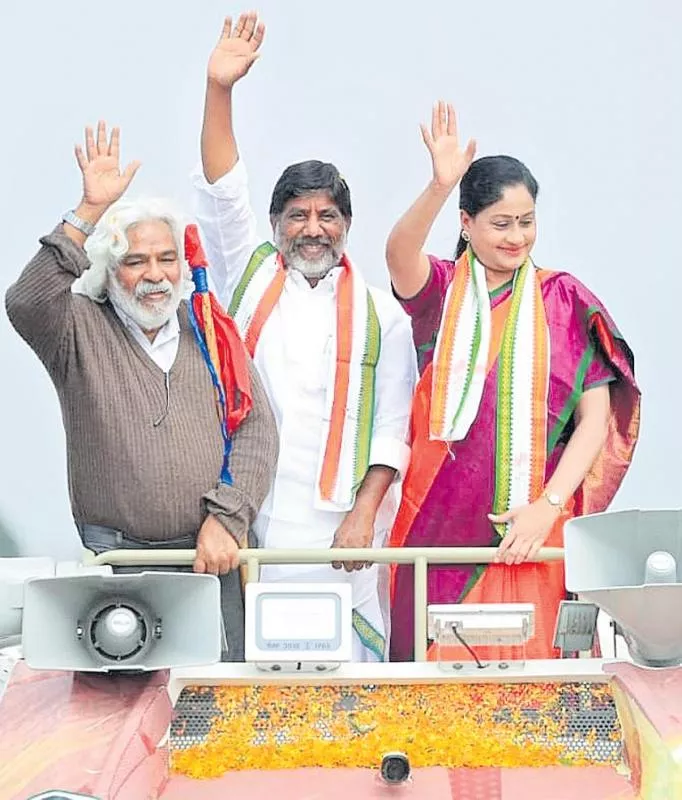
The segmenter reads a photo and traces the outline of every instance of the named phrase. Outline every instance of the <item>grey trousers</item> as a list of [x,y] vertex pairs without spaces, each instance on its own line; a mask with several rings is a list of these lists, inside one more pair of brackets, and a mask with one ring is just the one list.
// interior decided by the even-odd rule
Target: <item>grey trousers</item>
[[[219,576],[221,588],[221,607],[225,640],[222,647],[222,661],[244,662],[244,601],[239,571],[234,570]],[[86,524],[78,526],[84,547],[98,555],[104,552],[117,549],[193,549],[196,545],[196,537],[185,537],[161,541],[150,541],[132,538],[117,530],[106,527]],[[165,571],[192,572],[191,567],[174,567],[168,566],[146,567],[114,567],[114,572],[124,574],[145,571]]]

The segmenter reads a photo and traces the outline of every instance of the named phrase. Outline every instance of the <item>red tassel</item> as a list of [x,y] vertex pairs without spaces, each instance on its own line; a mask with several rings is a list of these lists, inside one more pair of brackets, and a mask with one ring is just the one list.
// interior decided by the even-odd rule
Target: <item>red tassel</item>
[[185,231],[185,257],[188,263],[191,268],[207,266],[207,259],[201,242],[197,225],[191,224],[186,226]]
[[[214,296],[210,294],[213,321],[221,366],[221,379],[225,392],[228,432],[231,436],[248,415],[252,408],[253,402],[248,353],[234,322],[221,307]],[[195,294],[192,298],[194,313],[200,328],[204,329],[204,321],[201,295]]]

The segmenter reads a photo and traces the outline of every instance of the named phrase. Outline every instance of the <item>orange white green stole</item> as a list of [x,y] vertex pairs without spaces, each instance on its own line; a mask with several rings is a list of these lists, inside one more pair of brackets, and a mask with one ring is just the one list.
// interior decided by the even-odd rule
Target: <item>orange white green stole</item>
[[[373,300],[362,278],[344,255],[340,263],[342,270],[336,289],[336,322],[333,333],[332,352],[336,353],[333,377],[327,391],[325,426],[316,493],[316,507],[334,510],[348,510],[352,507],[356,492],[368,471],[375,401],[375,373],[380,350],[381,331]],[[274,246],[266,242],[255,251],[234,292],[229,310],[253,358],[261,334],[282,293],[287,273],[280,255]]]
[[[547,401],[549,377],[549,336],[539,276],[529,258],[515,273],[509,311],[503,332],[497,370],[497,401],[495,487],[493,513],[500,514],[514,507],[531,502],[541,495],[544,483],[547,442]],[[430,420],[430,439],[448,442],[464,440],[477,415],[485,384],[491,337],[491,310],[484,269],[469,248],[457,263],[452,281],[446,295],[442,319],[436,342],[434,358]]]

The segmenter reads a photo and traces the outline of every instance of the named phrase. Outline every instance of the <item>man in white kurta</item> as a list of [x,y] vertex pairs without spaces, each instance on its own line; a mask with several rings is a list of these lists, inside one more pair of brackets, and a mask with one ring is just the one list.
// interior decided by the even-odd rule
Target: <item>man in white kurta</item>
[[[351,218],[350,192],[334,166],[311,161],[289,167],[275,188],[270,216],[277,248],[263,244],[250,203],[246,168],[239,156],[232,128],[232,85],[247,72],[264,34],[253,14],[245,14],[233,29],[229,19],[209,63],[207,99],[202,137],[202,167],[194,173],[196,211],[218,295],[233,314],[251,350],[277,420],[280,437],[280,452],[275,483],[254,525],[261,548],[311,548],[383,546],[397,509],[398,485],[409,461],[408,432],[411,401],[417,371],[409,320],[390,294],[366,286],[343,250]],[[353,587],[354,660],[383,660],[387,653],[387,608],[388,568],[347,563],[342,570],[329,565],[265,566],[261,580],[350,581]],[[375,366],[362,370],[355,343],[347,388],[338,374],[343,370],[339,341],[347,327],[353,327],[353,336],[372,340],[370,318],[378,320],[379,340]],[[334,439],[335,397],[345,397],[343,439],[334,491],[324,494],[324,477]],[[367,434],[363,472],[350,490],[348,432],[362,428]],[[353,276],[353,311],[348,313],[340,299],[350,272]],[[355,409],[361,403],[364,389],[371,399],[365,426]],[[269,290],[281,279],[274,299],[268,302]],[[367,378],[363,391],[360,374]]]

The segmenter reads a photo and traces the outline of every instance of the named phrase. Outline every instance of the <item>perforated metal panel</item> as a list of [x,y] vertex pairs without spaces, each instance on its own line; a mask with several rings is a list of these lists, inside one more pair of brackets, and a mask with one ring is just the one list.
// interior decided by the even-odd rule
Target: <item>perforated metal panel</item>
[[234,769],[309,766],[376,766],[383,753],[397,749],[407,753],[413,766],[475,767],[492,766],[543,766],[566,763],[616,764],[621,758],[621,734],[613,699],[607,685],[581,683],[559,684],[473,684],[449,683],[436,685],[191,687],[184,689],[176,705],[170,744],[174,771],[208,777]]

